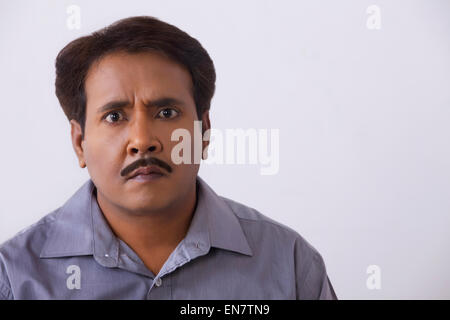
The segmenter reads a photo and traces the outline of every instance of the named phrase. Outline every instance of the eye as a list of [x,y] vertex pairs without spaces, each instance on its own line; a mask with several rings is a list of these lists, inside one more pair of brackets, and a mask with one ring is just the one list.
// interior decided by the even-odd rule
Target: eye
[[[120,117],[121,115],[123,119],[123,117],[122,113],[117,111],[114,111],[109,113],[103,118],[108,122],[111,123],[119,122],[118,121],[122,119]],[[111,120],[108,120],[109,119]]]
[[158,113],[158,117],[159,116],[166,119],[174,118],[174,117],[178,116],[179,112],[176,110],[172,108],[167,108],[163,109]]

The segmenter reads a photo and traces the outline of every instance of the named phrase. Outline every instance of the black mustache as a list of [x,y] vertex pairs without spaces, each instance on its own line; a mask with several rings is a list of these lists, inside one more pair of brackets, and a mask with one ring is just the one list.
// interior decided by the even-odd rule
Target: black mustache
[[164,169],[171,174],[172,170],[172,169],[168,164],[161,160],[153,157],[149,157],[151,158],[142,158],[136,161],[121,171],[121,176],[126,176],[135,170],[140,167],[144,167],[152,165],[155,165],[160,167]]

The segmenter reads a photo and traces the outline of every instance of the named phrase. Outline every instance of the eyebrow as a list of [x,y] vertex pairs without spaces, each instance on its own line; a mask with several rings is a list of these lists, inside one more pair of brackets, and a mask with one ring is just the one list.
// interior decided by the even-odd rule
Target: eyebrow
[[[181,105],[185,105],[182,101],[175,98],[169,97],[163,97],[153,100],[149,101],[145,103],[146,107],[149,108],[151,107],[156,108],[166,106]],[[128,104],[129,104],[129,101],[123,100],[120,100],[116,101],[112,101],[107,103],[98,109],[97,113],[103,113],[108,111],[122,108]]]

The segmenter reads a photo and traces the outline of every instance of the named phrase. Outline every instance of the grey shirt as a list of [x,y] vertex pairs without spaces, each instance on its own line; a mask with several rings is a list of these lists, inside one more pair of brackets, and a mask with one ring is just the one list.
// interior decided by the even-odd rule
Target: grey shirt
[[204,180],[197,175],[197,202],[195,211],[186,236],[173,251],[157,275],[152,273],[133,250],[113,233],[98,206],[94,184],[90,179],[61,207],[50,213],[0,246],[0,299],[314,299],[338,299],[327,275],[324,262],[319,252],[294,230],[267,217],[254,209],[216,194]]

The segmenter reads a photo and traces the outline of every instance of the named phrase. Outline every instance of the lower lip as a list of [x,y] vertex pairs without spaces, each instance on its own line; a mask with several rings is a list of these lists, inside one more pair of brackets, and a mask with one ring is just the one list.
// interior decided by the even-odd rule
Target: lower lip
[[157,180],[163,177],[163,174],[153,173],[149,173],[151,174],[141,174],[132,178],[131,179],[131,180],[140,182],[144,182]]

